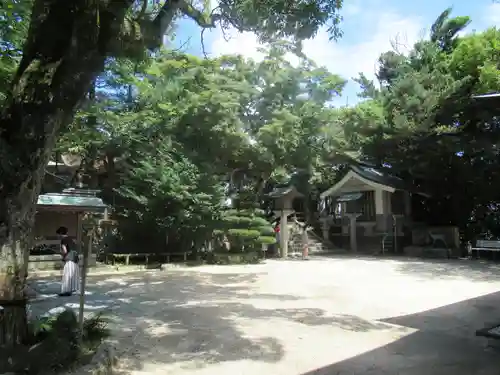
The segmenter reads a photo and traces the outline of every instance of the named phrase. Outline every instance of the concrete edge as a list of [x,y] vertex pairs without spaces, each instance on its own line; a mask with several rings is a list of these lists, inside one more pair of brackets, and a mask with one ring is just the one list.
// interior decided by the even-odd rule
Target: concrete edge
[[[162,264],[161,267],[157,267],[153,268],[145,266],[125,266],[101,269],[89,269],[87,275],[91,276],[98,275],[111,275],[124,274],[145,271],[163,271],[167,269],[188,268],[193,268],[184,264]],[[28,279],[37,278],[49,277],[62,275],[62,270],[49,270],[45,271],[31,271],[28,275]]]

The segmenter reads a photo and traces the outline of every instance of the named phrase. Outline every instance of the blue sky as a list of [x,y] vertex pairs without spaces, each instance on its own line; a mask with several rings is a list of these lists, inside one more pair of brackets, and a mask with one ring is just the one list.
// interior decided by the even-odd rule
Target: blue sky
[[[416,2],[409,2],[393,0],[344,0],[345,4],[342,12],[344,19],[341,27],[345,35],[337,42],[329,41],[325,31],[321,30],[315,38],[306,42],[304,48],[306,54],[320,65],[326,66],[330,71],[349,79],[361,72],[373,78],[376,61],[380,53],[392,49],[391,40],[396,43],[402,53],[417,40],[425,36],[427,31],[437,16],[448,7],[453,7],[453,15],[469,15],[473,21],[466,32],[481,31],[492,26],[500,26],[500,4],[490,0],[467,1],[463,0],[423,0]],[[250,34],[239,34],[234,31],[229,31],[230,41],[225,41],[220,30],[205,32],[204,42],[206,51],[212,56],[234,53],[258,59],[259,55],[256,50],[258,46],[254,36]],[[191,20],[181,20],[178,24],[175,43],[183,46],[183,50],[189,53],[202,55],[200,29]],[[356,95],[359,87],[350,80],[342,96],[335,101],[336,105],[353,104],[359,100]]]

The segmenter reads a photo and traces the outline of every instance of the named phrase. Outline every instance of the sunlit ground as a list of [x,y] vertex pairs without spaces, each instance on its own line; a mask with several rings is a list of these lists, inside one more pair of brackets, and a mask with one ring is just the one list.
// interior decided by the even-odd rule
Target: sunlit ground
[[[498,375],[500,366],[500,351],[489,346],[486,339],[475,337],[475,330],[500,322],[500,266],[472,261],[420,261],[399,259],[351,258],[345,256],[304,261],[272,261],[256,266],[211,266],[111,276],[94,276],[90,278],[86,306],[88,312],[106,310],[115,317],[116,344],[122,357],[121,364],[123,374],[239,374],[243,375],[353,374]],[[49,296],[57,284],[38,281],[36,287],[46,295],[45,300],[32,304],[33,314],[38,314],[62,303],[75,308],[79,298],[61,299]]]

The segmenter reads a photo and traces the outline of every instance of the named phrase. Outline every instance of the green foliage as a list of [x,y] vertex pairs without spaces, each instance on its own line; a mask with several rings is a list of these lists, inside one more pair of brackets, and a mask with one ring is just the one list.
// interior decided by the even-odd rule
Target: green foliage
[[470,24],[470,18],[466,16],[461,16],[450,18],[452,8],[448,8],[441,13],[431,27],[431,32],[430,41],[439,47],[442,51],[449,52],[456,46],[457,39],[456,37],[458,33]]
[[267,42],[282,38],[293,41],[295,48],[300,49],[300,44],[302,40],[314,37],[321,27],[326,27],[332,39],[337,39],[342,35],[339,26],[341,19],[339,12],[342,6],[343,0],[299,1],[294,2],[282,1],[270,1],[264,2],[253,0],[223,0],[213,6],[211,2],[194,2],[187,0],[172,2],[161,0],[155,1],[141,0],[123,4],[128,10],[121,26],[119,35],[116,41],[112,41],[110,51],[113,57],[138,59],[145,58],[145,49],[156,49],[163,45],[163,36],[174,28],[176,19],[180,17],[189,18],[198,24],[202,29],[220,27],[224,29],[232,28],[241,32],[245,31],[255,33],[261,41]]
[[[50,315],[36,319],[30,323],[30,328],[31,334],[35,337],[35,341],[39,342],[45,339],[50,335],[57,333],[57,329],[62,327],[66,330],[74,332],[75,338],[77,334],[78,326],[75,313],[66,309],[63,313],[56,315]],[[104,313],[100,312],[84,320],[83,333],[83,340],[86,342],[94,342],[101,341],[110,335],[109,325],[111,321],[109,317]]]
[[320,27],[325,24],[334,39],[340,36],[338,25],[341,19],[338,12],[342,5],[342,0],[325,0],[313,2],[305,1],[288,2],[284,1],[272,1],[264,2],[253,0],[243,0],[229,1],[225,0],[220,2],[220,13],[226,22],[240,30],[246,30],[257,31],[260,35],[262,40],[291,37],[299,39],[306,39],[316,34]]
[[263,218],[261,210],[253,210],[251,209],[237,210],[232,209],[227,211],[222,215],[220,232],[227,237],[230,243],[230,252],[261,252],[262,246],[274,243],[275,241],[273,230],[269,222]]
[[83,327],[83,340],[89,343],[93,343],[100,342],[107,338],[111,335],[111,331],[109,327],[111,320],[109,316],[102,312],[100,312],[86,319],[85,319]]
[[256,240],[259,236],[260,235],[259,230],[243,229],[228,229],[227,231],[228,237],[229,235],[230,240],[235,240],[237,241],[241,239],[243,241],[247,242],[252,242]]
[[270,235],[270,233],[268,234],[269,230],[265,230],[260,233],[262,234],[266,234],[268,235],[263,235],[257,238],[257,242],[263,245],[269,245],[274,244],[276,243],[276,239],[275,237]]
[[21,57],[23,44],[27,35],[31,5],[31,1],[7,0],[3,0],[0,9],[0,104],[2,103],[10,89],[10,83]]
[[[328,166],[326,157],[337,144],[326,130],[330,125],[332,110],[324,106],[334,96],[339,95],[345,81],[299,55],[297,66],[289,64],[287,57],[291,48],[289,43],[277,42],[268,46],[266,59],[259,63],[236,56],[225,56],[214,59],[203,59],[173,51],[165,51],[154,59],[138,64],[129,60],[109,60],[107,72],[96,81],[94,98],[59,139],[57,151],[78,153],[84,157],[84,172],[91,187],[101,188],[106,199],[111,202],[120,218],[121,247],[126,243],[144,244],[144,235],[152,247],[161,251],[165,247],[190,247],[204,242],[218,226],[224,211],[224,202],[229,196],[239,210],[235,218],[224,214],[224,221],[245,221],[247,226],[263,227],[269,224],[262,217],[265,211],[260,209],[264,185],[278,182],[280,173],[291,175],[298,170],[306,170],[304,183],[323,181],[323,175],[317,170]],[[135,232],[145,233],[134,239],[129,237]]]
[[15,359],[11,365],[17,371],[23,370],[23,373],[41,373],[66,372],[76,366],[84,364],[91,358],[102,341],[110,335],[110,331],[108,327],[110,320],[104,313],[97,314],[84,320],[82,341],[78,340],[80,332],[76,315],[73,310],[67,309],[58,314],[40,318],[30,323],[30,346],[25,356],[17,363]]
[[[315,2],[303,1],[290,2],[284,1],[272,1],[264,2],[253,0],[222,0],[212,10],[210,2],[193,3],[184,0],[180,0],[176,5],[182,15],[191,18],[201,27],[208,28],[218,25],[224,28],[232,27],[240,31],[248,31],[255,32],[263,42],[280,38],[293,39],[299,41],[314,36],[322,26],[326,26],[332,38],[338,38],[341,34],[339,27],[341,18],[338,12],[342,6],[342,0],[324,0]],[[157,1],[158,6],[148,7],[147,11],[143,13],[144,18],[156,14],[157,20],[163,13],[167,14],[162,17],[166,20],[168,16],[173,17],[176,11],[174,6],[165,1]],[[146,28],[146,32],[155,34],[149,37],[157,37],[156,33],[162,29],[152,28]],[[160,22],[164,28],[166,22]]]
[[[165,36],[179,17],[189,17],[202,28],[230,27],[255,33],[261,40],[269,42],[279,38],[290,40],[295,50],[300,52],[300,42],[315,35],[321,27],[326,26],[332,38],[338,37],[342,0],[291,1],[221,0],[213,10],[210,2],[172,1],[90,1],[86,2],[34,1],[2,0],[0,19],[0,103],[4,103],[0,144],[3,150],[1,172],[5,181],[14,181],[11,186],[25,186],[32,199],[20,199],[20,211],[31,217],[48,155],[71,152],[84,156],[80,173],[86,173],[92,187],[102,187],[104,197],[116,206],[120,216],[128,219],[129,229],[135,222],[159,236],[162,231],[166,238],[202,238],[213,230],[212,225],[220,211],[229,175],[237,169],[246,171],[245,187],[239,186],[238,193],[250,195],[252,185],[258,199],[275,160],[283,160],[289,164],[282,146],[303,147],[296,137],[269,151],[269,139],[258,145],[252,144],[261,127],[268,126],[267,134],[293,127],[293,133],[310,134],[315,111],[322,108],[304,104],[287,113],[282,106],[273,105],[271,113],[257,115],[265,121],[255,128],[260,93],[254,83],[267,73],[254,69],[255,64],[237,57],[203,60],[181,54],[172,53],[160,58],[151,66],[140,66],[151,56],[156,56]],[[308,79],[307,89],[313,101],[323,101],[342,85],[334,76],[316,69]],[[92,86],[81,112],[75,115],[86,89]],[[267,93],[275,82],[286,88],[286,82],[276,78],[273,83],[265,82]],[[3,203],[5,222],[10,222],[8,204]],[[3,186],[6,201],[16,194]],[[8,230],[2,238],[2,245],[11,243]],[[105,61],[107,70],[92,83]],[[53,151],[57,133],[64,133]],[[14,74],[23,51],[24,55],[18,71]],[[7,145],[18,153],[6,152]],[[302,122],[299,111],[307,113]]]
[[[498,158],[498,107],[471,99],[471,94],[500,91],[499,56],[500,31],[494,27],[484,32],[460,36],[470,21],[469,17],[452,17],[450,8],[441,13],[430,27],[429,38],[417,42],[406,55],[392,50],[381,54],[375,83],[362,74],[356,80],[361,85],[363,101],[352,108],[331,108],[329,102],[343,91],[345,79],[316,65],[302,54],[299,41],[315,34],[321,25],[331,25],[332,36],[338,36],[338,11],[342,1],[257,3],[253,0],[223,1],[213,10],[208,3],[187,3],[181,0],[179,8],[170,13],[172,4],[163,1],[151,2],[144,9],[139,1],[129,12],[123,26],[122,38],[134,42],[125,54],[134,58],[108,58],[104,73],[96,80],[84,106],[71,125],[63,129],[57,147],[57,152],[74,152],[84,157],[83,168],[91,187],[101,188],[107,201],[115,206],[123,239],[135,232],[146,233],[154,248],[197,246],[215,235],[229,235],[240,250],[274,241],[274,235],[262,212],[268,209],[264,194],[278,184],[293,182],[306,196],[305,207],[314,210],[317,194],[331,185],[344,164],[362,160],[391,165],[392,170],[435,197],[435,202],[428,205],[426,217],[441,223],[457,223],[465,228],[471,217],[488,216],[500,177],[495,168]],[[176,51],[160,51],[149,57],[134,55],[158,36],[157,20],[170,14],[169,31],[177,15],[189,16],[202,27],[231,26],[255,32],[266,45],[261,51],[266,58],[258,62],[235,56],[203,59]],[[29,5],[11,0],[0,17],[0,40],[11,42],[2,52],[0,64],[0,94],[8,92],[8,82],[17,64],[29,17]],[[228,211],[225,202],[229,197],[237,210]]]
[[358,160],[368,160],[377,164],[389,164],[393,173],[398,174],[433,196],[415,214],[415,219],[441,225],[454,224],[470,234],[483,219],[489,223],[498,202],[497,187],[500,181],[496,166],[498,158],[498,106],[491,103],[471,99],[472,94],[500,91],[499,82],[500,72],[498,67],[500,31],[494,27],[483,32],[459,36],[459,32],[469,24],[469,17],[450,17],[451,12],[448,8],[440,15],[432,26],[429,40],[418,41],[406,56],[393,50],[382,54],[379,60],[380,65],[377,75],[380,85],[379,89],[365,77],[360,77],[358,81],[363,89],[362,96],[369,99],[352,108],[338,111],[336,117],[344,132],[344,149],[350,151],[349,156]]
[[217,217],[224,198],[224,192],[220,181],[203,171],[181,154],[175,152],[160,142],[155,150],[150,150],[150,154],[142,153],[136,156],[141,158],[132,163],[123,176],[123,184],[116,190],[121,197],[128,198],[125,205],[118,207],[120,214],[130,219],[145,231],[151,234],[161,232],[170,234],[171,238],[192,237],[202,237],[211,231],[213,222]]
[[[499,31],[493,28],[481,33],[458,36],[469,22],[469,17],[453,17],[447,9],[435,20],[428,39],[418,41],[407,54],[389,50],[380,56],[376,84],[361,74],[358,80],[365,100],[351,108],[330,108],[329,101],[342,92],[345,80],[310,61],[293,42],[275,41],[263,47],[264,58],[260,63],[237,56],[203,59],[173,51],[166,51],[140,64],[126,59],[109,59],[106,73],[97,80],[95,97],[60,139],[59,150],[78,152],[94,164],[104,165],[104,182],[99,183],[108,199],[128,222],[120,228],[123,235],[131,234],[133,228],[157,239],[152,247],[174,246],[195,246],[214,236],[228,235],[237,250],[274,242],[274,234],[257,208],[267,210],[264,194],[278,184],[293,182],[306,196],[305,210],[314,210],[316,196],[332,184],[346,163],[363,160],[392,166],[392,170],[435,197],[420,217],[441,224],[456,223],[465,228],[471,217],[495,200],[495,187],[500,177],[494,168],[498,155],[497,108],[471,99],[471,94],[499,91],[498,53]],[[236,210],[226,211],[224,200],[230,197]],[[247,8],[234,4],[243,17],[247,17]],[[88,176],[98,174],[89,167]],[[244,22],[262,22],[248,18]]]
[[48,316],[50,317],[45,317],[38,319],[31,323],[31,330],[34,336],[38,336],[52,331],[53,329],[53,325],[57,317],[58,316]]

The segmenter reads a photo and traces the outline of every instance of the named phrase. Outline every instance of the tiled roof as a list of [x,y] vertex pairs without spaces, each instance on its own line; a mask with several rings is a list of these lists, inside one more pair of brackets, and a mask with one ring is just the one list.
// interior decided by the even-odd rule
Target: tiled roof
[[390,174],[383,170],[367,166],[357,165],[359,166],[352,166],[351,169],[357,174],[366,179],[379,184],[391,187],[397,190],[403,190],[418,194],[427,195],[419,190],[414,186],[406,182],[402,179],[396,176]]

